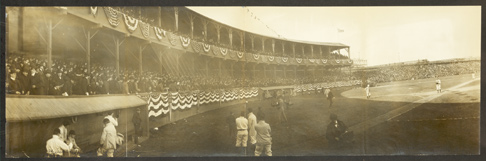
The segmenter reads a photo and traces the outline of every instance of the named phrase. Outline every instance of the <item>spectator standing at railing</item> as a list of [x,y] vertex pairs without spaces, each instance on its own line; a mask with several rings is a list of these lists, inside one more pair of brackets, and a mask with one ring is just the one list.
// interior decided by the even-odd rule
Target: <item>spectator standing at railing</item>
[[43,80],[44,82],[43,75],[41,73],[37,73],[37,70],[34,68],[32,68],[31,71],[31,85],[30,83],[31,89],[31,94],[36,95],[45,95],[44,90],[45,92],[44,85]]
[[21,91],[22,91],[21,94],[26,95],[30,95],[31,93],[31,76],[28,74],[28,70],[29,69],[25,68],[22,70],[22,74],[19,76],[19,80],[22,88]]
[[7,94],[15,94],[20,95],[21,93],[21,89],[22,87],[20,82],[17,78],[17,73],[15,72],[10,72],[10,76],[7,81]]
[[74,80],[68,77],[66,77],[66,81],[64,86],[64,90],[65,94],[64,92],[63,95],[68,96],[72,95],[73,93],[73,87],[75,84],[74,85]]
[[44,92],[48,95],[52,95],[56,94],[54,92],[54,81],[52,77],[51,78],[51,74],[50,72],[46,72],[45,74],[45,78],[44,85],[46,87],[45,89],[46,91]]
[[62,71],[58,70],[60,71],[57,71],[57,78],[56,76],[53,80],[54,85],[53,83],[54,89],[53,94],[56,95],[60,95],[64,92],[64,88],[65,80],[63,76],[62,75]]

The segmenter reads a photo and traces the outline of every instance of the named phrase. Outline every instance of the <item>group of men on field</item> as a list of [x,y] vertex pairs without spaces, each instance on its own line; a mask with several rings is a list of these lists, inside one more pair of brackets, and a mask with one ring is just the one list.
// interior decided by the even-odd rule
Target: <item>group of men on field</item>
[[[272,145],[271,128],[269,124],[265,122],[265,115],[262,111],[260,106],[259,111],[256,116],[251,108],[247,108],[248,116],[245,111],[241,111],[240,116],[235,119],[232,112],[230,112],[230,116],[228,116],[227,120],[229,124],[230,135],[234,136],[233,128],[236,127],[236,145],[237,150],[240,154],[247,155],[248,141],[250,142],[250,151],[254,151],[254,156],[260,156],[264,152],[266,156],[272,156],[271,145]],[[246,115],[248,118],[245,118]]]

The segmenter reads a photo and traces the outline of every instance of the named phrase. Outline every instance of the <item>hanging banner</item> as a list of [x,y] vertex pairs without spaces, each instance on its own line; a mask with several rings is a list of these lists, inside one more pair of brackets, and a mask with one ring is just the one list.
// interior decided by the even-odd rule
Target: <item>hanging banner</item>
[[96,17],[98,9],[98,7],[90,7],[90,13],[93,14],[94,17]]
[[158,96],[154,97],[150,96],[150,97],[148,100],[148,117],[157,117],[161,115],[162,114],[166,114],[170,111],[169,108],[169,99],[167,95],[167,93],[163,93]]
[[220,49],[216,46],[213,45],[212,47],[214,48],[212,50],[214,55],[219,55],[220,51]]
[[205,52],[209,52],[211,48],[211,45],[203,43],[202,44],[203,48]]
[[259,54],[252,54],[254,59],[257,60],[261,57],[260,56]]
[[268,60],[271,61],[275,60],[274,59],[274,56],[268,56]]
[[245,53],[237,51],[236,53],[239,59],[240,57],[240,59],[243,58],[244,54]]
[[282,59],[281,57],[282,61],[286,63],[288,61],[288,57],[282,57]]
[[220,48],[221,54],[224,56],[226,56],[228,52],[228,49],[224,48]]
[[180,36],[180,39],[183,47],[186,48],[189,46],[191,40],[189,39],[191,38]]
[[171,45],[172,44],[173,46],[177,45],[177,39],[176,35],[172,34],[174,33],[169,32],[169,34],[167,34],[168,39]]
[[154,29],[157,39],[162,40],[163,36],[162,38],[163,35],[165,38],[166,35],[166,31],[160,28],[154,26]]
[[201,43],[194,41],[191,43],[191,45],[195,53],[199,53],[200,52],[202,47],[201,48]]
[[139,20],[135,18],[128,16],[125,14],[123,14],[125,25],[126,23],[127,28],[130,33],[136,30],[138,26]]
[[302,58],[295,58],[298,63],[301,63],[302,62]]
[[141,29],[140,27],[143,36],[147,39],[149,39],[149,35],[150,25],[147,23],[141,21],[140,24],[141,22]]
[[119,24],[118,11],[117,11],[114,9],[110,7],[104,7],[105,13],[108,18],[108,20],[109,24],[113,27],[117,27]]

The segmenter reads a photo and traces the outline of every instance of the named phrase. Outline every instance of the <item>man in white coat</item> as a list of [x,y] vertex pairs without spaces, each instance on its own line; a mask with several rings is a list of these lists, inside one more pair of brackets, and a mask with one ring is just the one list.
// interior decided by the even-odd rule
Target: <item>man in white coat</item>
[[107,157],[114,157],[114,152],[116,148],[116,143],[117,135],[116,130],[113,124],[110,123],[110,120],[105,118],[103,121],[105,127],[104,127],[101,138],[100,142],[101,146],[98,150],[97,153],[98,156],[104,156],[102,155],[106,152],[107,153]]
[[250,151],[254,151],[255,145],[257,141],[256,140],[256,135],[255,126],[257,123],[257,119],[253,112],[252,108],[248,108],[248,113],[249,111],[248,118],[248,126],[250,142],[251,143],[250,147]]
[[47,157],[50,158],[62,157],[63,156],[63,152],[68,152],[69,150],[69,148],[67,144],[59,137],[60,133],[60,129],[59,128],[55,128],[53,133],[53,137],[46,142],[46,145]]

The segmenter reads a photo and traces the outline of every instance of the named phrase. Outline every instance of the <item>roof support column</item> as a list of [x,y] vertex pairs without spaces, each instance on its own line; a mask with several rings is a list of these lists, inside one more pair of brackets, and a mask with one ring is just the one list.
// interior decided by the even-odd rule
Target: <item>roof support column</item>
[[231,38],[233,38],[232,34],[232,30],[230,27],[228,30],[229,35],[230,47],[233,47],[233,39]]
[[116,75],[118,78],[120,71],[120,47],[122,43],[123,43],[125,39],[124,38],[121,42],[120,39],[114,37],[115,46],[116,50],[115,49],[116,61]]
[[272,39],[272,53],[275,53],[275,41],[276,40]]
[[145,45],[140,45],[139,48],[139,75],[142,76],[143,66],[142,66],[143,64],[142,60],[143,56],[142,58],[143,50],[147,47],[146,43]]
[[202,20],[204,32],[204,40],[207,41],[207,37],[208,33],[207,32],[207,28],[209,21],[207,21],[203,19]]
[[314,58],[313,47],[313,45],[311,45],[311,58]]
[[158,8],[158,27],[161,27],[162,25],[162,10],[160,6]]
[[295,43],[292,43],[292,45],[293,57],[296,58],[295,47]]
[[179,9],[178,11],[179,8],[178,7],[174,7],[174,11],[175,21],[175,27],[174,31],[178,31],[178,15]]
[[245,36],[244,32],[239,32],[240,34],[240,49],[241,51],[245,51],[246,47],[245,49],[244,39],[244,35]]
[[282,45],[282,56],[286,55],[285,52],[285,46],[284,48],[285,43],[283,41],[281,45]]
[[189,14],[189,18],[191,27],[190,35],[193,40],[194,37],[194,22],[195,16],[193,14]]
[[322,50],[321,46],[319,46],[319,51],[321,60],[323,57]]
[[264,43],[266,39],[263,37],[262,38],[262,52],[266,53],[265,52],[265,47]]
[[251,49],[253,53],[254,50],[254,36],[252,35],[249,36],[251,40]]
[[217,24],[215,24],[215,25],[217,32],[217,42],[220,43],[220,31],[222,27],[221,25]]

